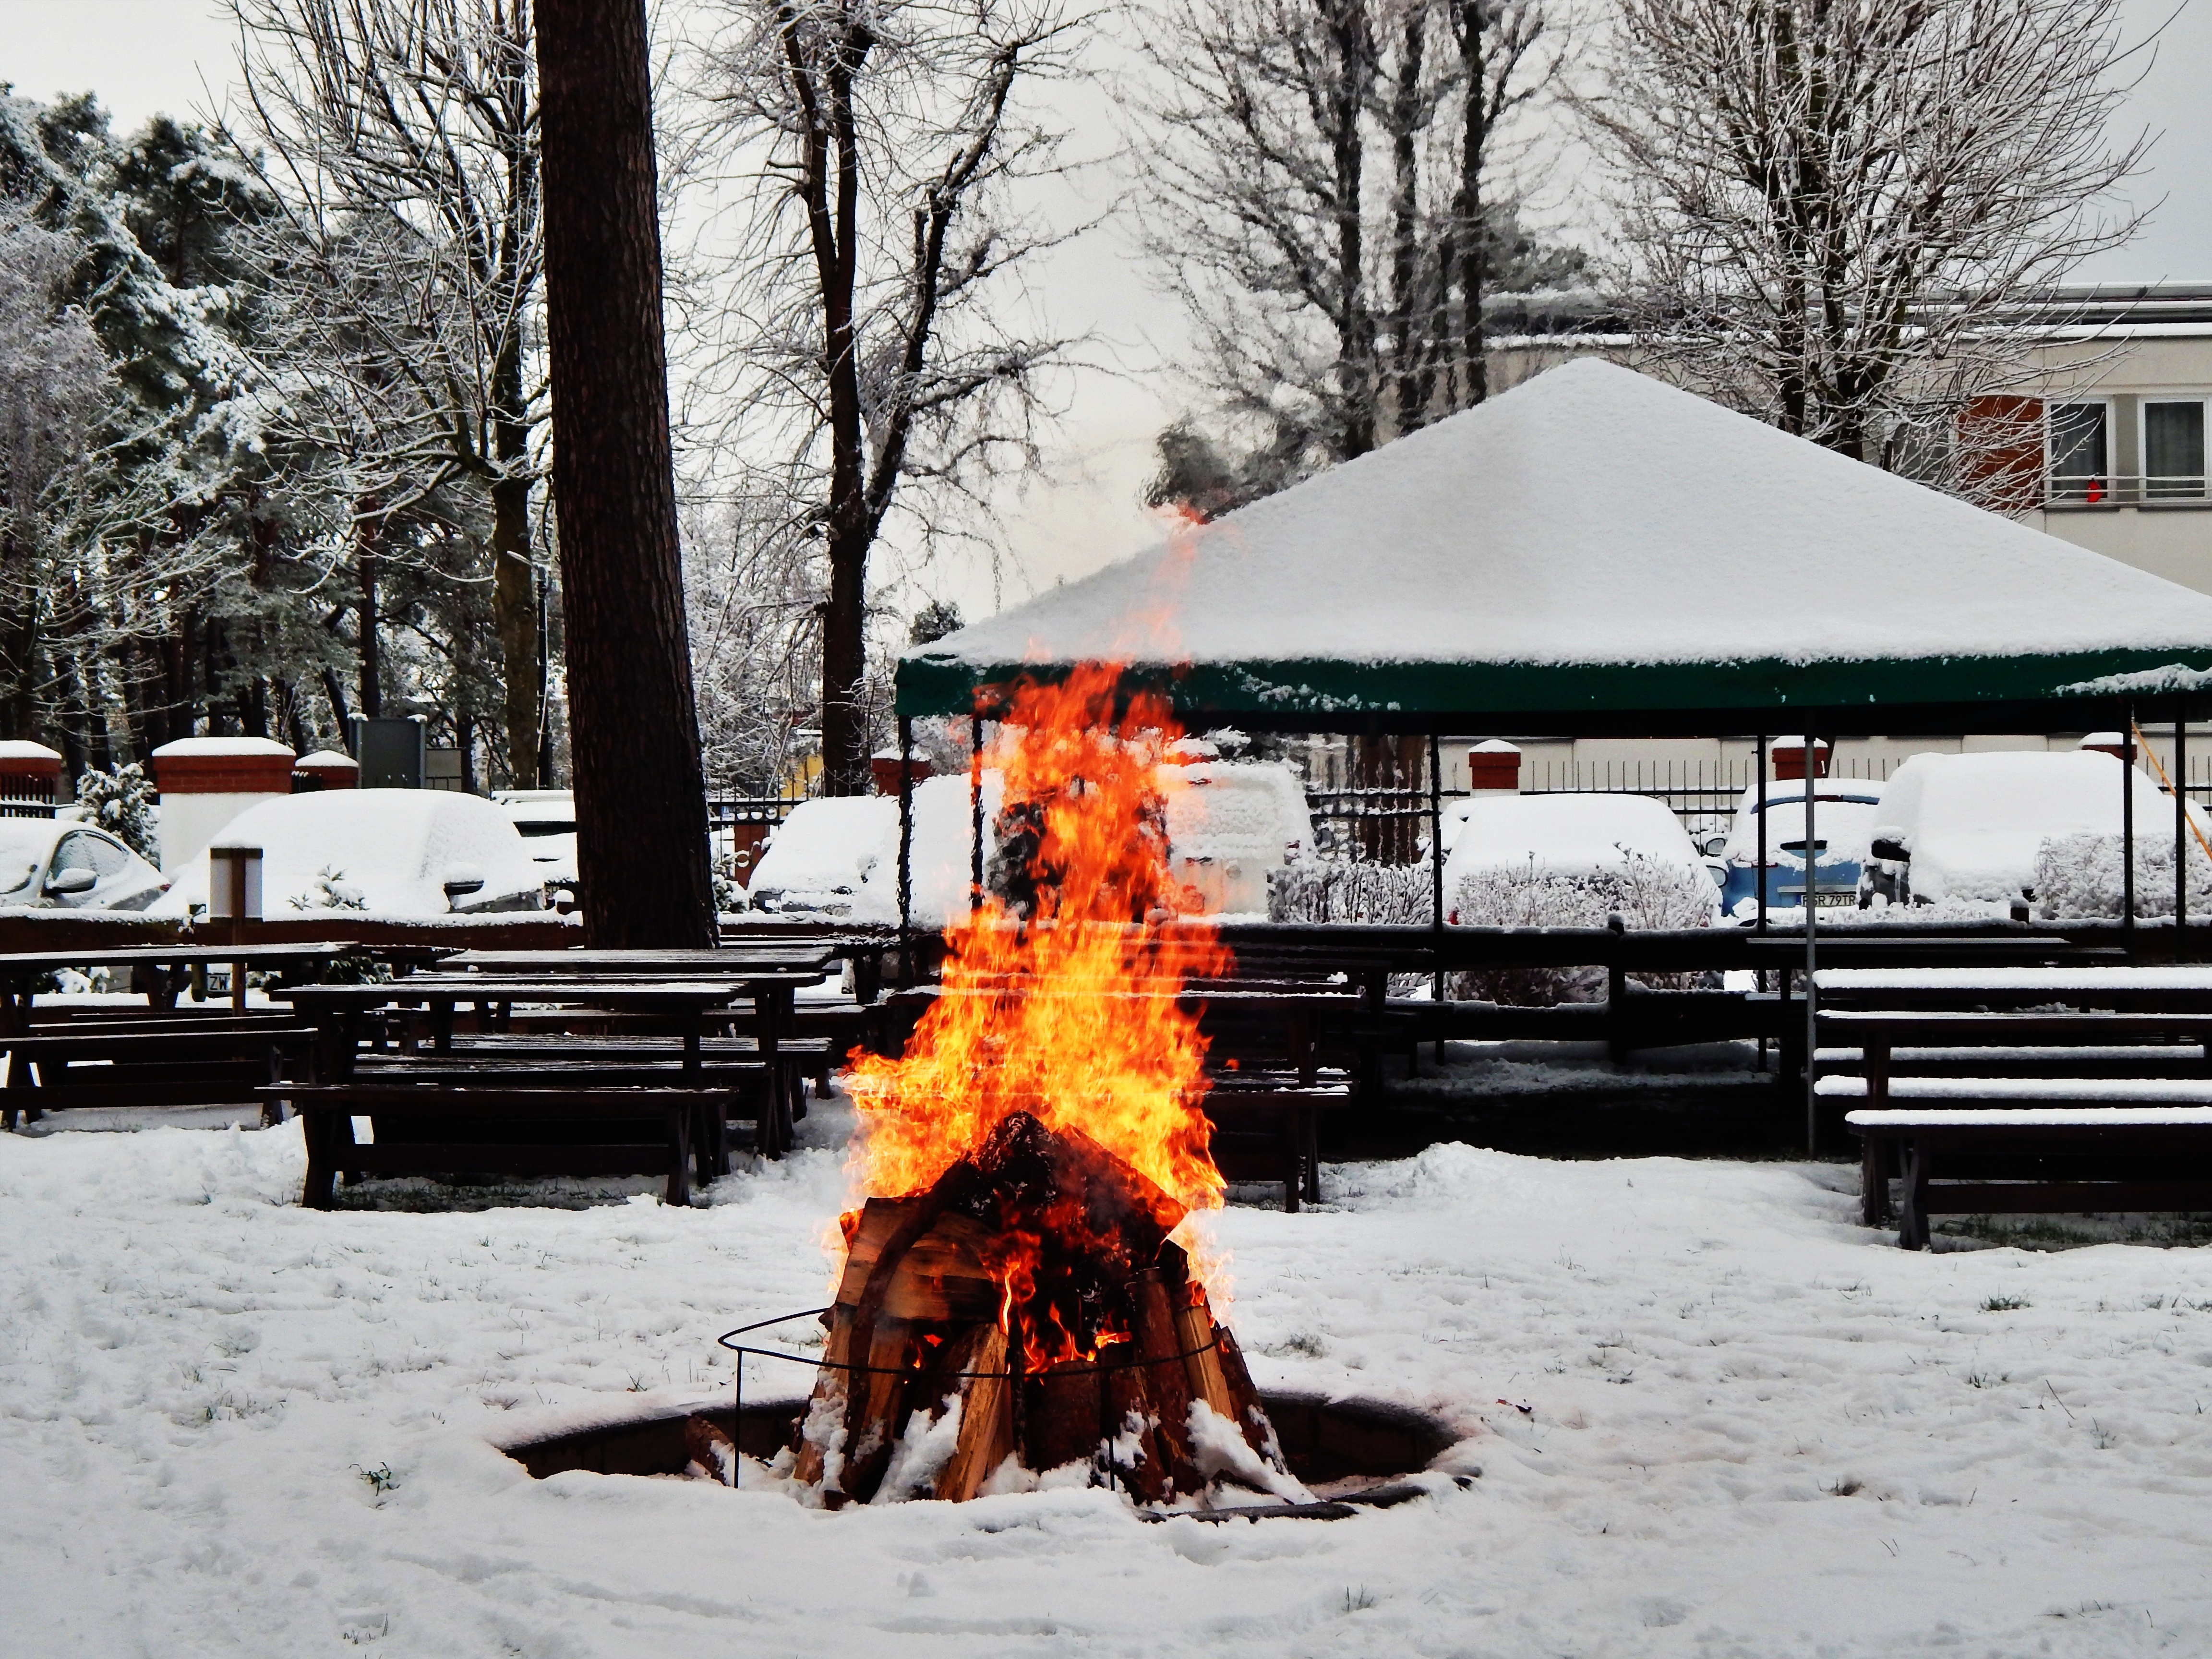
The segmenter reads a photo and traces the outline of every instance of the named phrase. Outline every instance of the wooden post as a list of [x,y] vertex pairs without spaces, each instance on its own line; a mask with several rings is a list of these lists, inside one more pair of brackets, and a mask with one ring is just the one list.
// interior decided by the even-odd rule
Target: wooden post
[[971,825],[971,913],[981,908],[985,865],[982,836],[982,749],[984,720],[980,710],[971,715],[970,810]]
[[2123,935],[2132,945],[2135,923],[2134,818],[2132,780],[2136,766],[2135,732],[2135,711],[2131,705],[2124,709],[2121,746],[2123,804]]
[[900,716],[897,722],[901,758],[897,880],[899,919],[898,932],[901,965],[899,984],[908,988],[915,982],[910,964],[911,952],[913,788],[911,774],[913,723],[910,716]]
[[[1428,744],[1428,760],[1430,773],[1430,808],[1431,838],[1432,946],[1435,955],[1432,983],[1432,1006],[1440,1008],[1444,1001],[1444,853],[1442,843],[1440,743],[1437,735],[1431,733]],[[1444,1042],[1440,1024],[1433,1056],[1440,1067],[1444,1060]]]

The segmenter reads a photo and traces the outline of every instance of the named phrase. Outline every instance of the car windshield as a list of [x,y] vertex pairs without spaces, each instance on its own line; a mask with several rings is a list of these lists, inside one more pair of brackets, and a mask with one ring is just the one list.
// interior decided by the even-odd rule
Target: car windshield
[[577,833],[577,826],[574,821],[550,820],[529,820],[517,819],[515,826],[519,834],[526,838],[544,837]]

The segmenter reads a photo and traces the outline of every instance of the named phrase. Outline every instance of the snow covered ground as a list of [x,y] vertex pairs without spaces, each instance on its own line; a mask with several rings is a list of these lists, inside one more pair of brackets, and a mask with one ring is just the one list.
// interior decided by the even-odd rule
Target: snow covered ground
[[577,1473],[532,1482],[493,1443],[727,1390],[713,1335],[742,1321],[819,1304],[827,1278],[814,1239],[842,1198],[840,1108],[817,1106],[804,1152],[716,1186],[711,1207],[673,1212],[641,1196],[589,1207],[455,1207],[453,1194],[417,1187],[386,1208],[314,1214],[293,1206],[303,1163],[295,1129],[0,1136],[0,1486],[8,1540],[0,1583],[0,1652],[25,1656],[402,1656],[1051,1655],[1732,1656],[2194,1654],[2212,1646],[2212,1262],[2203,1252],[2111,1245],[2039,1255],[2002,1248],[1912,1255],[1853,1225],[1840,1168],[1658,1160],[1550,1164],[1444,1145],[1408,1162],[1333,1170],[1331,1208],[1296,1217],[1240,1207],[1218,1223],[1235,1260],[1235,1322],[1261,1382],[1406,1401],[1448,1414],[1468,1436],[1446,1462],[1482,1474],[1468,1488],[1344,1522],[1140,1525],[1112,1494],[1077,1490],[823,1515],[769,1492]]

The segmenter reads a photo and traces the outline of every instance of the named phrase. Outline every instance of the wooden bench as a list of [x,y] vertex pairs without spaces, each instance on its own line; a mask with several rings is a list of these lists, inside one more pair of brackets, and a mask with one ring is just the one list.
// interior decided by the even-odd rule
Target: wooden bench
[[1311,1081],[1302,1081],[1296,1073],[1239,1071],[1212,1077],[1203,1109],[1212,1127],[1210,1152],[1224,1177],[1231,1182],[1281,1182],[1285,1211],[1296,1214],[1304,1201],[1321,1201],[1317,1121],[1319,1113],[1347,1108],[1353,1099],[1350,1080],[1341,1073],[1323,1071]]
[[2040,1213],[2212,1208],[2212,1104],[2065,1106],[2007,1110],[1995,1105],[1852,1110],[1845,1123],[1863,1142],[1868,1224],[1879,1224],[1887,1193],[1886,1170],[1893,1156],[1903,1172],[1898,1210],[1899,1245],[1912,1249],[1928,1246],[1929,1217],[1939,1214]]
[[94,1028],[79,1031],[45,1031],[0,1039],[9,1060],[7,1088],[0,1092],[0,1127],[13,1130],[20,1117],[36,1122],[46,1112],[66,1109],[192,1107],[257,1103],[262,1085],[283,1081],[288,1073],[303,1070],[314,1045],[316,1030],[295,1022],[282,1025],[251,1024],[238,1029],[204,1030],[175,1022],[155,1032]]
[[[505,1175],[525,1176],[647,1174],[665,1176],[664,1202],[688,1204],[692,1163],[706,1138],[698,1118],[705,1097],[701,1090],[650,1087],[520,1088],[349,1082],[336,1084],[269,1085],[261,1091],[268,1098],[288,1100],[302,1117],[309,1163],[301,1200],[307,1207],[329,1208],[337,1176]],[[351,1122],[356,1115],[372,1117],[377,1138],[368,1145],[356,1141]],[[619,1141],[598,1138],[611,1122],[628,1132]]]

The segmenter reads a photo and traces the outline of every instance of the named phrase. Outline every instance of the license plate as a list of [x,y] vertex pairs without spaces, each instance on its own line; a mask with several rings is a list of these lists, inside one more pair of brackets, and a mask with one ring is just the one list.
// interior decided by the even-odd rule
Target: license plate
[[1856,891],[1823,891],[1816,893],[1814,902],[1816,908],[1843,908],[1855,905],[1856,902]]

